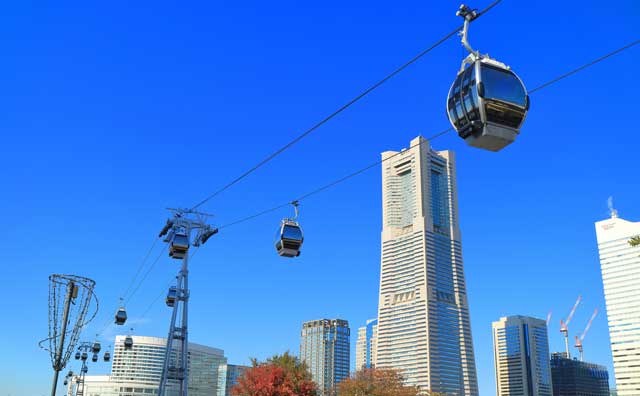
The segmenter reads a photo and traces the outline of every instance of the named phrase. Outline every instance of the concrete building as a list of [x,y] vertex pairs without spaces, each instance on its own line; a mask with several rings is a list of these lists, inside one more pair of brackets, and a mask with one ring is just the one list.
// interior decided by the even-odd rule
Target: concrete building
[[412,139],[410,148],[400,152],[388,151],[383,153],[382,176],[383,219],[380,286],[378,312],[378,327],[376,367],[401,369],[407,384],[419,386],[423,391],[441,392],[453,396],[477,396],[478,390],[462,256],[461,238],[458,213],[455,155],[450,151],[432,151],[428,141],[420,137]]
[[610,396],[609,381],[608,370],[603,366],[574,359],[568,359],[565,353],[553,353],[551,360],[551,368],[553,387],[553,396]]
[[640,247],[631,247],[628,242],[630,238],[640,234],[640,222],[632,222],[619,218],[615,210],[611,208],[611,218],[595,223],[604,289],[617,391],[619,396],[640,396]]
[[300,359],[306,363],[319,390],[322,395],[329,395],[339,382],[349,376],[350,368],[350,329],[347,321],[339,319],[322,319],[305,322],[302,327],[300,350]]
[[367,320],[366,325],[359,328],[358,331],[358,336],[356,344],[356,365],[355,369],[358,370],[365,368],[371,368],[375,366],[375,361],[377,346],[377,319]]
[[246,366],[229,364],[223,364],[219,366],[218,383],[218,391],[217,396],[231,396],[231,389],[235,384],[236,386],[238,378],[250,367]]
[[497,396],[554,396],[552,384],[547,329],[546,322],[540,319],[522,316],[503,317],[492,324],[493,332],[494,358],[496,378]]
[[[125,349],[124,344],[125,336],[116,336],[112,361],[111,376],[85,376],[83,396],[130,396],[153,395],[157,393],[163,365],[167,339],[163,338],[140,336],[132,336],[133,344],[132,349]],[[213,348],[189,342],[188,358],[189,376],[189,394],[193,396],[210,396],[217,395],[219,366],[227,362],[221,349]],[[166,395],[177,394],[177,388],[170,380]],[[69,385],[77,386],[77,378]]]

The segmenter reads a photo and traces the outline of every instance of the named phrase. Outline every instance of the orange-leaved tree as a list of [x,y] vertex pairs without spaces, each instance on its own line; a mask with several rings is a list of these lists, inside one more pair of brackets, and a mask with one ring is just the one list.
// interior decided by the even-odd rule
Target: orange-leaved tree
[[245,371],[238,379],[237,384],[232,387],[231,392],[232,396],[317,396],[317,388],[305,364],[301,362],[295,357],[286,352],[282,355],[276,355],[268,359],[264,362],[259,362],[253,359],[253,367]]
[[415,396],[420,395],[419,388],[403,384],[403,377],[397,370],[389,369],[378,369],[373,368],[369,369],[362,369],[352,374],[349,378],[342,381],[338,386],[338,396]]

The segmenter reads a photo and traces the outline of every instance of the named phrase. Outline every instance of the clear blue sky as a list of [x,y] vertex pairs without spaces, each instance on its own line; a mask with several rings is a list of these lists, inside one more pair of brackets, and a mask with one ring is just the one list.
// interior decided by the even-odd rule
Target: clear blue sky
[[[52,273],[72,273],[96,279],[101,306],[98,319],[88,327],[81,338],[91,340],[101,324],[113,314],[116,302],[167,216],[164,207],[193,205],[459,24],[454,14],[460,1],[330,2],[146,2],[105,4],[14,2],[5,3],[0,21],[2,89],[0,95],[2,138],[0,199],[4,226],[0,229],[4,319],[0,334],[0,395],[25,396],[48,394],[51,377],[50,357],[36,345],[47,333],[47,276]],[[571,326],[572,336],[580,331],[594,307],[605,309],[593,222],[606,217],[606,197],[613,195],[622,218],[640,220],[638,178],[638,69],[640,51],[637,47],[532,96],[531,111],[517,143],[497,154],[470,149],[452,133],[434,142],[434,148],[457,151],[460,212],[472,326],[481,395],[495,395],[490,323],[506,313],[544,317],[553,308],[550,341],[553,351],[563,348],[557,321],[568,313],[578,293],[585,299]],[[301,217],[307,237],[302,256],[294,260],[279,259],[272,246],[274,231],[285,210],[225,230],[211,240],[191,263],[191,341],[223,348],[232,363],[240,364],[289,349],[297,353],[301,321],[324,317],[341,317],[351,322],[354,347],[356,328],[377,313],[381,219],[380,169],[376,169],[301,204]],[[381,151],[404,148],[416,134],[428,136],[448,126],[444,106],[446,94],[464,53],[454,38],[259,171],[205,206],[219,225],[283,202],[378,159]],[[530,88],[639,37],[640,6],[637,1],[604,2],[506,1],[472,26],[471,44],[512,66]],[[128,307],[136,334],[165,336],[170,312],[160,301],[144,317],[140,316],[178,268],[168,257],[159,261]],[[612,367],[605,314],[598,317],[584,345],[587,359]],[[108,365],[97,365],[89,374],[108,373]]]

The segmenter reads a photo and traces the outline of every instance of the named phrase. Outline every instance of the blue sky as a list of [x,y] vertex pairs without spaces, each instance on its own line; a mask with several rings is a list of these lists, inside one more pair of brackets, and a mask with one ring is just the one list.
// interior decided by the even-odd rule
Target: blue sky
[[[47,276],[52,273],[72,273],[96,279],[100,308],[98,318],[82,333],[88,341],[108,319],[167,215],[165,206],[192,206],[458,25],[455,14],[459,1],[421,2],[330,2],[290,2],[145,2],[108,4],[15,2],[6,4],[0,17],[2,137],[0,200],[5,224],[0,230],[5,296],[0,303],[5,320],[0,333],[0,395],[44,395],[50,390],[51,370],[48,355],[36,345],[47,333]],[[481,395],[495,395],[490,323],[506,313],[542,316],[554,310],[550,334],[552,351],[563,348],[557,321],[567,314],[579,293],[585,301],[574,318],[571,335],[579,334],[595,306],[605,311],[593,222],[607,217],[606,198],[612,194],[622,218],[640,220],[638,179],[637,72],[640,48],[636,47],[532,96],[531,112],[517,142],[498,154],[471,149],[452,133],[433,142],[436,149],[451,149],[457,152],[460,214],[472,326]],[[380,169],[375,169],[302,203],[300,219],[307,235],[302,256],[292,261],[278,258],[271,243],[283,210],[224,230],[201,250],[191,264],[190,340],[224,349],[232,364],[297,349],[301,322],[322,317],[342,317],[351,323],[354,350],[356,328],[377,313],[381,219]],[[454,38],[247,179],[205,205],[215,224],[223,224],[291,199],[380,158],[379,152],[404,148],[418,134],[429,136],[448,126],[443,103],[464,52]],[[470,41],[475,47],[512,66],[530,88],[638,38],[639,3],[629,0],[616,3],[540,1],[533,5],[507,0],[472,26]],[[170,312],[160,301],[142,316],[176,271],[178,262],[162,257],[127,307],[137,334],[165,336]],[[586,359],[612,367],[605,314],[599,315],[585,343]],[[90,367],[90,374],[107,373],[108,365]],[[108,328],[111,338],[119,329]]]

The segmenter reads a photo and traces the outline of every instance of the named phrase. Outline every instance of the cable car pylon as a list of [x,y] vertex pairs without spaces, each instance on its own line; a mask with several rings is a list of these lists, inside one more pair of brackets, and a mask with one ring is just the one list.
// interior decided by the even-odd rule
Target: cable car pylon
[[[167,222],[160,232],[159,237],[165,237],[163,241],[169,244],[169,256],[175,259],[182,260],[181,268],[178,274],[176,286],[170,288],[172,304],[167,305],[172,308],[172,313],[168,335],[161,378],[158,391],[158,396],[166,396],[168,380],[177,382],[179,389],[178,396],[188,396],[188,302],[189,298],[188,279],[188,271],[189,249],[192,245],[198,247],[207,242],[210,237],[218,232],[217,228],[212,227],[205,222],[209,214],[189,209],[181,209],[169,208],[173,215]],[[179,309],[182,314],[177,325]],[[176,350],[175,357],[172,358],[174,347]],[[191,237],[195,231],[195,236]]]

